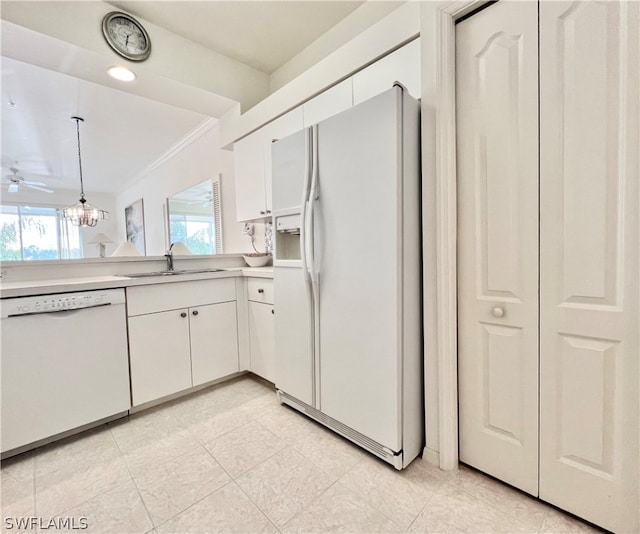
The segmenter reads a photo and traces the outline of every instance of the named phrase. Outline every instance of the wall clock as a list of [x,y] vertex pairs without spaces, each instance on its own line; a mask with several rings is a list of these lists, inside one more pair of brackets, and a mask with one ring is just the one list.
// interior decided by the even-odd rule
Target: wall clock
[[104,37],[113,50],[126,59],[133,61],[143,61],[149,57],[151,49],[151,43],[148,34],[142,25],[130,15],[120,12],[110,12],[103,18],[102,27]]

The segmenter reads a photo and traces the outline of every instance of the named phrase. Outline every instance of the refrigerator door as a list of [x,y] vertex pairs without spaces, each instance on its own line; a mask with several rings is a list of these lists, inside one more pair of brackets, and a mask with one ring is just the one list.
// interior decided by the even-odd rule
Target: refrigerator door
[[[274,270],[275,295],[276,387],[307,404],[313,406],[315,397],[313,346],[315,337],[313,333],[314,307],[312,285],[308,270],[307,229],[305,223],[312,169],[311,130],[307,129],[272,143],[272,178],[274,218],[276,222],[276,258]],[[297,220],[299,236],[289,235],[279,230],[286,230],[286,222],[293,219]],[[292,250],[284,250],[295,243],[299,249],[295,255]],[[285,259],[296,257],[300,260]]]
[[310,134],[307,128],[271,144],[272,156],[272,194],[273,212],[295,208],[299,210],[303,202],[303,190],[307,177],[310,145],[307,138]]
[[312,319],[312,308],[309,301],[308,287],[305,283],[304,272],[301,268],[281,267],[274,267],[275,290],[274,294],[276,367],[275,383],[277,388],[311,406],[314,406],[314,377]]
[[319,196],[315,210],[315,268],[319,273],[319,337],[320,411],[395,452],[402,448],[401,386],[402,382],[402,223],[402,89],[394,88],[318,125]]

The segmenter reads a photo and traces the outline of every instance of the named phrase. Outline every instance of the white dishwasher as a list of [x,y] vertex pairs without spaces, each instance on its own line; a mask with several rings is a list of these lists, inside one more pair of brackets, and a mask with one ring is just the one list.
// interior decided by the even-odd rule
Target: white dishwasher
[[130,395],[125,303],[124,289],[103,290],[3,299],[0,304],[1,354],[1,449],[4,457],[8,451],[19,452],[28,446],[54,436],[127,411],[130,407]]

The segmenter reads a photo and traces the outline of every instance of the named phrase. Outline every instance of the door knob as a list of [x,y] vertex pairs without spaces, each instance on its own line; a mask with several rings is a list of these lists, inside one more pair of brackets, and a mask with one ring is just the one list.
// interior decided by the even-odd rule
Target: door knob
[[194,310],[193,312],[192,310],[192,315],[197,316],[199,312],[197,311],[199,310]]
[[505,312],[505,310],[501,307],[494,307],[492,310],[492,315],[497,318],[500,318],[504,316]]

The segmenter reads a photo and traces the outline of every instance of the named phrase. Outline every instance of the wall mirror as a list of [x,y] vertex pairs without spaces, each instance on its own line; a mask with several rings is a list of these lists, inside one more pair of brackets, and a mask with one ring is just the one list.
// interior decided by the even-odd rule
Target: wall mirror
[[[168,239],[168,245],[179,243],[183,244],[191,254],[202,255],[221,254],[223,250],[222,235],[222,222],[219,179],[213,180],[209,179],[173,195],[167,199]],[[187,252],[181,245],[174,245],[177,254]]]

